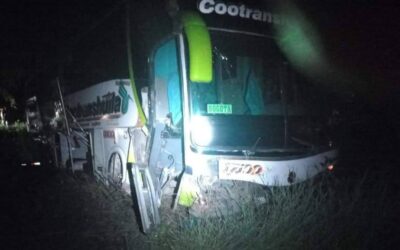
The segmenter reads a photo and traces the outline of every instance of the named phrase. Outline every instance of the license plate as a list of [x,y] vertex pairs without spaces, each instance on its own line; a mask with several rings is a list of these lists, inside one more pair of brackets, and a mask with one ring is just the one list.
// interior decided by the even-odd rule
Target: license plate
[[210,114],[232,114],[232,105],[230,104],[207,104],[207,113]]
[[264,166],[259,162],[255,161],[245,161],[225,160],[220,160],[219,163],[219,174],[222,179],[226,178],[228,179],[242,177],[255,177],[263,174],[264,170]]

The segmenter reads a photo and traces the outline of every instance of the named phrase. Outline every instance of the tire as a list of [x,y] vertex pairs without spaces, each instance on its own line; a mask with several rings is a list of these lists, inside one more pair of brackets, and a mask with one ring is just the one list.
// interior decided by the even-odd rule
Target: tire
[[108,164],[108,183],[113,187],[117,189],[121,189],[122,187],[123,173],[123,162],[121,156],[117,153],[115,152],[111,154]]

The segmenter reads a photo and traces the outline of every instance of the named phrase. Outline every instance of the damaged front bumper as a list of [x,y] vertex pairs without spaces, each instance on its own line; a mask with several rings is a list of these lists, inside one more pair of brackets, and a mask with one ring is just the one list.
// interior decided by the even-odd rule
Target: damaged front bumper
[[285,159],[278,160],[274,159],[249,158],[245,159],[238,157],[214,157],[199,155],[193,167],[188,167],[181,180],[179,191],[179,204],[186,207],[197,207],[196,210],[214,210],[212,207],[220,207],[221,203],[230,210],[234,210],[235,203],[240,203],[245,202],[251,199],[257,203],[262,203],[264,199],[262,193],[263,187],[280,186],[287,186],[305,181],[312,178],[322,172],[332,170],[338,154],[337,150],[330,150],[321,153],[299,158]]

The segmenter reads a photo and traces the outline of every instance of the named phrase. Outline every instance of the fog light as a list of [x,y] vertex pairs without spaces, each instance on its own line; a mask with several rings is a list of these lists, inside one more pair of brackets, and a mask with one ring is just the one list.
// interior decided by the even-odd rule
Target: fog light
[[328,171],[333,171],[334,167],[334,166],[335,165],[331,164],[327,166]]

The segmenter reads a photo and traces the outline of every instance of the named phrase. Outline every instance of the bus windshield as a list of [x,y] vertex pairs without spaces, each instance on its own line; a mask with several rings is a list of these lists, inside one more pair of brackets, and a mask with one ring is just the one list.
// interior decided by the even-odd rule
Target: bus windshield
[[[211,83],[202,83],[190,82],[190,93],[191,133],[192,142],[194,146],[219,149],[236,149],[277,150],[308,149],[321,142],[312,130],[316,122],[315,117],[319,115],[320,111],[315,103],[318,95],[314,86],[306,81],[304,77],[293,69],[280,51],[274,39],[234,33],[220,32],[211,32],[213,51],[213,79]],[[209,139],[204,133],[204,127],[209,127],[212,134]]]

